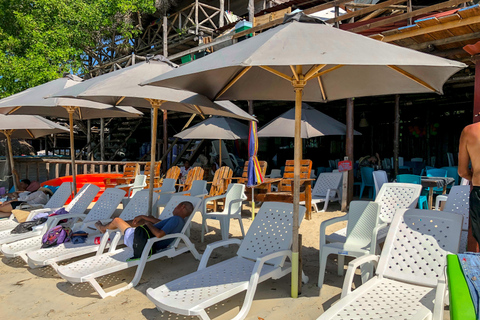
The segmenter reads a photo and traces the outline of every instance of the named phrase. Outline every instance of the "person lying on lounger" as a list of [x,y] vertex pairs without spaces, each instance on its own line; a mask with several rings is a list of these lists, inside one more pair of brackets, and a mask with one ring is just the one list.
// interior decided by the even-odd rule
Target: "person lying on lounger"
[[[117,217],[107,224],[103,224],[99,221],[95,223],[96,228],[101,232],[104,233],[109,230],[119,229],[124,235],[124,244],[128,247],[133,248],[135,228],[144,224],[156,238],[161,238],[168,234],[179,233],[183,228],[185,223],[184,219],[192,214],[194,208],[191,202],[185,201],[178,204],[173,211],[173,216],[164,220],[162,220],[149,216],[141,215],[129,221],[125,221],[122,219]],[[167,239],[169,240],[160,241],[154,244],[154,250],[157,251],[165,248],[176,239]]]
[[36,191],[28,194],[23,197],[21,197],[17,200],[12,200],[4,202],[0,205],[0,217],[7,217],[11,214],[13,209],[15,209],[22,204],[26,203],[33,206],[38,204],[44,205],[48,202],[49,198],[53,193],[50,189],[43,187]]

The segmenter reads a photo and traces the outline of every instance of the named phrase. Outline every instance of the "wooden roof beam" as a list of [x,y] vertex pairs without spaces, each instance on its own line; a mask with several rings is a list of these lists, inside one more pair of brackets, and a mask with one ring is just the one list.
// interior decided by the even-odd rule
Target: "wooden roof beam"
[[362,9],[352,12],[343,15],[335,18],[330,19],[325,22],[329,23],[333,23],[359,16],[364,15],[371,12],[388,7],[391,5],[394,5],[400,3],[406,2],[408,0],[390,0],[385,2],[384,2]]
[[420,43],[408,46],[407,47],[414,50],[422,50],[432,46],[438,46],[445,45],[458,42],[467,41],[480,38],[480,32],[473,32],[475,33],[471,33],[452,37],[441,39],[437,39],[437,40]]
[[356,28],[348,29],[348,31],[355,32],[359,32],[386,25],[391,24],[395,22],[409,19],[423,14],[427,14],[439,10],[453,7],[469,1],[464,0],[451,0],[437,4],[427,7],[410,12],[403,14],[398,15],[379,21],[357,27]]

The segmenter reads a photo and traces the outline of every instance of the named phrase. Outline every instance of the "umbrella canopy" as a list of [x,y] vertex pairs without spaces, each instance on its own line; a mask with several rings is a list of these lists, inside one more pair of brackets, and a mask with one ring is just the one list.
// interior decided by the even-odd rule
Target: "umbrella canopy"
[[[301,138],[304,139],[321,136],[332,135],[346,135],[346,125],[315,109],[305,103],[302,104],[301,125]],[[293,108],[274,119],[264,126],[258,131],[258,137],[289,137],[294,138],[295,116],[295,108]],[[361,135],[359,131],[354,131],[354,135]]]
[[[77,86],[69,88],[57,93],[53,97],[71,97],[106,103],[113,106],[126,105],[153,109],[152,119],[151,176],[154,176],[154,164],[156,157],[157,123],[159,109],[206,115],[216,115],[233,117],[250,120],[256,119],[227,100],[220,103],[214,103],[207,98],[199,94],[182,90],[147,86],[141,87],[140,83],[154,76],[173,70],[177,66],[162,56],[155,56],[142,63],[138,64],[90,79]],[[153,195],[153,183],[150,183],[149,192],[149,202],[152,203]],[[149,215],[153,207],[149,206]]]
[[84,80],[74,75],[67,75],[63,77],[21,92],[0,100],[0,114],[7,114],[39,115],[63,118],[68,118],[70,127],[70,143],[74,191],[76,194],[76,175],[73,126],[73,119],[83,120],[85,119],[102,118],[125,117],[137,117],[143,114],[136,109],[129,107],[118,108],[103,104],[76,99],[62,98],[45,99],[44,97],[51,95],[63,89],[77,85]]
[[215,99],[274,100],[295,100],[294,180],[293,195],[294,214],[293,225],[292,266],[292,296],[297,298],[298,270],[298,221],[300,185],[301,134],[301,112],[302,100],[319,102],[337,99],[377,95],[428,92],[442,92],[442,86],[449,77],[466,66],[465,64],[414,51],[327,26],[320,20],[300,14],[286,15],[284,24],[214,53],[144,83],[194,91]]
[[246,139],[248,136],[248,126],[233,119],[221,117],[211,117],[173,136],[182,139],[210,139],[217,140],[215,139],[229,140]]
[[[20,139],[32,139],[41,137],[49,134],[60,133],[67,133],[69,130],[62,126],[39,116],[8,115],[0,115],[0,137],[6,138],[10,165],[10,169],[13,175],[14,164],[13,163],[13,154],[11,142],[11,138]],[[14,177],[13,182],[16,189],[16,180]]]

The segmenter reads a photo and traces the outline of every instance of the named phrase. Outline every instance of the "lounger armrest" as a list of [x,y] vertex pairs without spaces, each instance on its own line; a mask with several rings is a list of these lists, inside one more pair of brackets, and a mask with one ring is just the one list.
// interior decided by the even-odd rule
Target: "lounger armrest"
[[365,263],[368,263],[373,262],[376,268],[379,258],[379,256],[371,254],[368,255],[365,255],[361,257],[357,258],[353,260],[349,263],[342,290],[341,298],[345,297],[346,296],[351,293],[351,286],[353,282],[353,278],[355,274],[356,269],[361,265]]
[[326,236],[325,231],[326,233],[326,227],[335,223],[347,220],[348,218],[348,214],[345,214],[345,215],[338,217],[332,218],[322,222],[320,225],[320,244],[322,245],[326,244]]
[[[288,257],[290,260],[292,257],[292,251],[290,250],[280,250],[282,251],[278,251],[271,253],[265,255],[257,258],[256,260],[257,264],[260,263],[262,265],[270,260],[271,260],[278,257]],[[252,275],[255,270],[255,267],[252,273]]]
[[373,229],[372,236],[372,241],[370,247],[370,252],[371,254],[375,254],[375,250],[377,243],[378,234],[380,230],[388,227],[390,225],[387,223],[383,223],[378,225]]
[[207,203],[210,201],[212,201],[226,198],[226,192],[225,194],[216,196],[208,197],[204,199],[203,204],[203,210],[202,212],[206,213],[207,211]]
[[439,277],[438,280],[437,284],[435,302],[433,311],[433,315],[432,319],[437,319],[441,320],[443,319],[444,307],[444,302],[446,291],[447,286],[446,285],[446,270],[447,266],[445,266],[444,273],[444,274]]
[[117,185],[113,188],[128,188],[133,186],[133,184],[119,184],[121,185]]
[[209,258],[214,249],[218,248],[219,247],[227,246],[231,244],[236,244],[240,246],[242,242],[242,240],[234,238],[222,241],[218,241],[207,245],[206,249],[203,254],[199,265],[197,271],[201,270],[205,268],[206,268]]
[[196,250],[189,238],[184,234],[182,233],[172,233],[174,234],[169,234],[159,238],[153,237],[155,238],[150,238],[147,242],[143,251],[141,259],[147,259],[150,250],[154,243],[165,240],[170,239],[174,239],[179,238],[184,241],[187,246],[190,250],[191,252],[197,260],[200,260],[201,256]]
[[50,217],[49,218],[47,222],[49,224],[49,228],[57,224],[61,220],[68,219],[72,219],[77,218],[77,220],[80,219],[85,219],[87,215],[86,214],[82,214],[78,213],[80,214],[66,214],[58,215]]
[[27,221],[31,221],[37,214],[44,213],[52,213],[56,210],[58,209],[54,208],[56,209],[48,208],[42,208],[40,209],[32,210],[27,218],[26,222]]

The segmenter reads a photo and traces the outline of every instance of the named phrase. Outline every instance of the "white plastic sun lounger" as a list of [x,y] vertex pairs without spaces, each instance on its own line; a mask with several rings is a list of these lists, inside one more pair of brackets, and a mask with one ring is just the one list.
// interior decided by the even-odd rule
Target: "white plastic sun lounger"
[[[188,201],[193,204],[194,210],[191,215],[187,218],[181,233],[171,234],[165,236],[161,238],[153,238],[148,241],[143,251],[141,258],[136,260],[129,260],[133,255],[133,249],[126,247],[118,249],[113,244],[117,242],[116,238],[121,236],[120,232],[113,230],[108,230],[103,237],[98,252],[102,253],[67,265],[59,266],[57,271],[60,276],[73,284],[77,283],[88,282],[100,295],[103,298],[110,296],[114,296],[137,285],[141,278],[146,263],[166,256],[170,258],[174,257],[186,252],[190,251],[195,258],[199,260],[201,256],[197,251],[194,246],[185,234],[196,211],[198,210],[202,200],[196,197],[186,196],[172,196],[158,219],[166,219],[172,216],[173,211],[178,204],[184,201]],[[107,293],[95,279],[102,276],[126,269],[132,267],[137,267],[135,275],[131,282],[120,288]],[[167,248],[156,253],[148,257],[149,250],[155,242],[161,241],[167,239],[176,239]],[[107,253],[103,254],[108,238],[116,234]],[[184,245],[179,244],[181,239],[184,243]]]
[[[274,202],[264,202],[243,240],[233,239],[217,242],[208,246],[203,256],[197,271],[154,289],[152,288],[147,289],[147,297],[156,305],[158,309],[189,316],[196,316],[204,320],[209,319],[205,309],[241,292],[246,291],[245,299],[240,311],[234,319],[244,319],[247,315],[253,300],[257,285],[270,278],[277,279],[291,273],[291,264],[284,261],[291,258],[293,211],[293,204]],[[213,249],[227,244],[240,244],[236,257],[227,260],[207,267],[207,263]],[[303,218],[306,208],[300,206],[300,223]]]
[[[70,219],[69,225],[72,225],[72,231],[87,230],[96,230],[93,224],[99,220],[109,219],[112,216],[125,194],[124,190],[112,188],[107,188],[94,205],[87,215],[81,214],[73,214],[71,213],[52,217],[51,221],[47,223],[49,226],[47,230],[57,225],[59,221],[66,219]],[[5,257],[10,258],[14,258],[19,256],[28,263],[27,253],[33,251],[40,249],[42,244],[42,234],[31,238],[2,245],[1,250]],[[83,219],[83,221],[77,223],[77,221]]]
[[[102,253],[98,251],[100,244],[95,244],[95,238],[99,236],[99,232],[92,232],[92,230],[83,230],[88,232],[89,235],[85,242],[80,244],[75,244],[70,241],[53,247],[40,249],[27,253],[29,266],[33,268],[42,266],[51,265],[56,270],[58,267],[57,262],[63,261],[97,251],[97,255]],[[122,212],[119,217],[126,221],[132,220],[139,215],[146,215],[148,212],[148,190],[143,190],[137,192],[130,200]],[[123,237],[119,239],[123,244]],[[106,223],[111,221],[110,218]],[[156,195],[154,192],[154,198]]]

